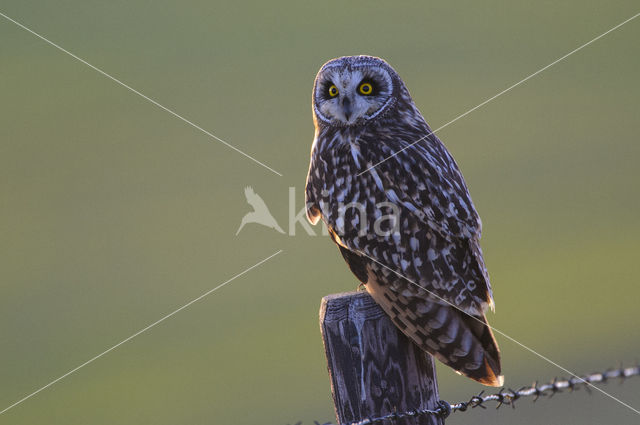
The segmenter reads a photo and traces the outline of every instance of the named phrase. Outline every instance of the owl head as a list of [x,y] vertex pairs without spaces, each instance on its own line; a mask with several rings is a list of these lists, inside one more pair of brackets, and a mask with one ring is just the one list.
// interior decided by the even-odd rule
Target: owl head
[[389,64],[380,58],[369,56],[346,56],[331,60],[322,66],[316,77],[313,92],[313,109],[315,122],[335,126],[347,126],[360,125],[377,117],[394,106],[402,85],[401,81],[398,75]]

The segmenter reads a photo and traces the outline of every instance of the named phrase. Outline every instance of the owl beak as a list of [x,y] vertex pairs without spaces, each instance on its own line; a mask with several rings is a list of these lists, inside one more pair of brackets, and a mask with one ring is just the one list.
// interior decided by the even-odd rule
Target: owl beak
[[349,121],[353,111],[352,108],[351,100],[349,98],[345,97],[342,102],[343,112],[345,117],[347,121]]

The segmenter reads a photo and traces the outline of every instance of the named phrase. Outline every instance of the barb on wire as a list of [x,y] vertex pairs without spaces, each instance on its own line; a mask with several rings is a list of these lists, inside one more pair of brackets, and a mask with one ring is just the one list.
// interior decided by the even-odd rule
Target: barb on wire
[[[567,390],[570,392],[582,388],[589,391],[589,385],[599,383],[606,383],[611,380],[617,379],[621,382],[628,378],[640,375],[640,366],[636,365],[632,367],[611,369],[604,372],[596,372],[580,377],[574,377],[569,379],[555,378],[547,384],[539,385],[537,381],[531,385],[515,390],[506,387],[496,393],[485,395],[483,391],[466,401],[451,404],[441,399],[435,409],[423,409],[405,412],[396,412],[378,417],[364,419],[356,422],[352,422],[344,425],[374,425],[390,419],[399,419],[416,416],[435,415],[445,418],[453,412],[462,412],[479,407],[485,409],[488,402],[495,402],[496,409],[506,405],[515,408],[515,402],[519,399],[525,397],[533,397],[534,402],[541,397],[551,398],[557,393]],[[316,420],[315,425],[335,425],[331,423],[319,424]],[[295,425],[302,425],[301,421]]]
[[485,403],[490,401],[497,402],[496,409],[504,405],[508,405],[514,408],[517,400],[523,397],[533,397],[534,402],[540,397],[551,397],[557,393],[567,390],[572,391],[583,387],[588,390],[589,384],[604,383],[613,379],[619,379],[621,382],[630,377],[640,375],[640,366],[633,366],[635,367],[611,369],[604,372],[597,372],[579,378],[575,377],[568,379],[562,379],[554,378],[550,383],[539,385],[535,382],[530,386],[526,386],[517,390],[507,389],[503,389],[494,394],[483,396],[482,393],[472,397],[469,401],[456,403],[451,405],[451,411],[466,411],[470,406],[471,408],[480,407],[485,408]]

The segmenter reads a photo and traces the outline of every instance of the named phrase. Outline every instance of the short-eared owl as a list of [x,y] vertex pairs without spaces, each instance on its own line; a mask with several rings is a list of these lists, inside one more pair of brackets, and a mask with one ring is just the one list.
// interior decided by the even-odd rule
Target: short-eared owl
[[350,56],[331,60],[322,67],[316,77],[313,92],[313,113],[315,132],[306,187],[307,216],[314,225],[322,218],[351,270],[398,327],[421,348],[457,371],[485,385],[500,386],[502,382],[499,349],[484,314],[487,308],[493,307],[492,293],[480,246],[481,224],[461,172],[449,152],[434,134],[415,105],[405,85],[393,68],[382,59],[366,56]]

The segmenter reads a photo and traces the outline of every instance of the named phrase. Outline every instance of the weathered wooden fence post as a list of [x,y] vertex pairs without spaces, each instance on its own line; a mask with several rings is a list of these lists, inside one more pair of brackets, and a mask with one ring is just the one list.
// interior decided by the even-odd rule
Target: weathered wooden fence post
[[[435,367],[432,358],[420,350],[399,331],[367,292],[354,292],[327,296],[323,298],[320,311],[320,324],[324,343],[337,419],[340,425],[383,416],[387,414],[437,408],[439,400]],[[442,425],[445,421],[436,415],[423,415],[418,417],[410,417],[380,422],[385,425]]]

